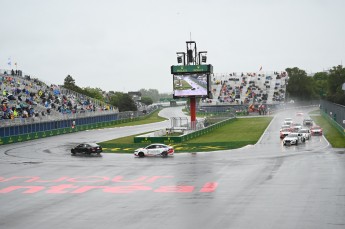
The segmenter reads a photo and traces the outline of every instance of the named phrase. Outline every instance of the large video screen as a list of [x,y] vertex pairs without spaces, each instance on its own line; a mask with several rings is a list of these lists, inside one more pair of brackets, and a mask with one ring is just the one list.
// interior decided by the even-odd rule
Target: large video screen
[[173,85],[174,97],[185,97],[194,96],[201,97],[208,96],[209,88],[209,74],[188,74],[184,75],[173,75]]

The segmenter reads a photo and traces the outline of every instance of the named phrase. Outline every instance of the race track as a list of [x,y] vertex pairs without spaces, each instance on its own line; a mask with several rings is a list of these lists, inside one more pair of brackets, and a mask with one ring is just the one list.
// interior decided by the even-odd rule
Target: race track
[[[236,150],[201,153],[180,153],[171,158],[134,158],[132,154],[105,154],[101,157],[71,156],[69,149],[77,143],[86,141],[97,142],[163,128],[170,127],[170,121],[140,126],[113,128],[80,132],[10,145],[0,146],[0,227],[5,229],[18,228],[32,229],[65,228],[83,229],[88,228],[166,228],[220,228],[253,228],[257,229],[278,228],[308,228],[312,229],[323,228],[345,229],[345,155],[342,150],[338,152],[331,148],[323,136],[314,136],[304,144],[284,147],[279,138],[279,128],[284,118],[291,117],[301,122],[302,118],[295,116],[295,109],[277,114],[257,144]],[[176,117],[181,115],[181,107],[163,109],[162,115],[168,117]]]

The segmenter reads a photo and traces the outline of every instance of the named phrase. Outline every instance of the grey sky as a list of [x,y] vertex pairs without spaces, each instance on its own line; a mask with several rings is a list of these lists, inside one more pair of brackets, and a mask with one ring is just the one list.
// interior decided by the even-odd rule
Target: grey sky
[[0,69],[9,69],[7,62],[10,56],[13,69],[15,61],[24,72],[50,83],[62,84],[65,77],[70,73],[80,87],[98,87],[104,90],[123,91],[134,91],[142,88],[157,89],[161,92],[172,92],[172,77],[169,66],[176,64],[176,51],[185,51],[185,43],[190,37],[197,42],[198,51],[208,50],[208,63],[213,64],[215,73],[258,71],[261,65],[264,71],[281,71],[288,67],[298,67],[310,72],[316,72],[345,62],[345,0],[291,0],[287,1],[269,0],[149,0],[79,0],[1,0]]

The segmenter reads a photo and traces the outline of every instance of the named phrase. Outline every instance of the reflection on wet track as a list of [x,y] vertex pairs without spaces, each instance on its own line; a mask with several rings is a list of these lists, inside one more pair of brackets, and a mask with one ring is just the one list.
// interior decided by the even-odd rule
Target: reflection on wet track
[[[130,154],[105,154],[101,157],[85,156],[71,156],[70,148],[80,141],[91,141],[96,142],[167,127],[170,125],[169,121],[149,125],[82,132],[15,144],[2,146],[0,152],[0,228],[119,228],[294,228],[345,228],[345,154],[336,153],[322,136],[313,136],[310,140],[296,146],[283,146],[279,136],[279,128],[284,118],[291,117],[300,123],[303,117],[296,117],[293,110],[277,114],[257,144],[239,149],[228,151],[177,154],[170,158],[135,158]],[[162,115],[179,116],[180,108],[167,108]]]

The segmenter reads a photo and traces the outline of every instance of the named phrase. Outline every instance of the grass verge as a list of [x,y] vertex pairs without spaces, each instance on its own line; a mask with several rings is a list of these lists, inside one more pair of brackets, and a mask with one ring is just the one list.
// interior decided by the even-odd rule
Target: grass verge
[[[196,152],[211,151],[233,149],[242,147],[256,143],[272,119],[272,117],[261,117],[255,118],[238,119],[235,121],[221,127],[207,134],[191,140],[181,143],[173,144],[176,152]],[[104,148],[104,152],[131,153],[137,148],[145,146],[148,144],[133,143],[134,135],[99,143]]]
[[313,119],[317,125],[321,126],[323,130],[323,133],[328,141],[329,141],[333,148],[345,148],[345,137],[334,127],[322,116],[321,115],[319,116],[313,116]]

